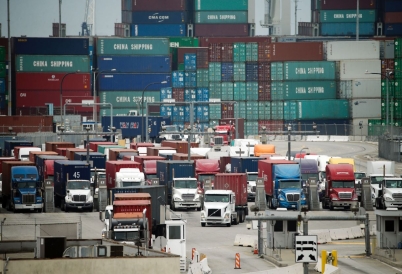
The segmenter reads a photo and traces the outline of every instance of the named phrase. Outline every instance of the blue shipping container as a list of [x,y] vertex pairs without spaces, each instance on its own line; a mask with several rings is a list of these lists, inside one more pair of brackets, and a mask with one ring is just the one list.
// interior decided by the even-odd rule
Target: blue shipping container
[[[91,168],[104,169],[106,168],[106,155],[102,153],[98,152],[89,152],[89,160],[90,166]],[[86,161],[87,157],[87,153],[85,152],[75,152],[74,155],[74,160],[82,161]]]
[[193,87],[195,88],[197,85],[197,76],[196,72],[184,72],[184,87],[188,87],[192,88]]
[[173,71],[172,74],[172,87],[175,88],[180,88],[184,87],[184,71]]
[[221,80],[223,82],[230,82],[234,81],[234,64],[231,62],[222,62],[221,65],[221,71],[222,75]]
[[[343,36],[356,35],[356,23],[321,23],[321,35],[324,36]],[[359,23],[359,35],[367,36],[371,36],[375,34],[375,24],[373,23]]]
[[189,53],[185,53],[187,54],[184,54],[184,67],[185,71],[196,71],[197,65],[197,59],[196,54]]
[[258,63],[256,62],[247,62],[246,65],[246,81],[258,81]]
[[[38,155],[35,157],[36,161],[35,163],[38,170],[39,178],[42,182],[44,179],[45,164],[46,160],[49,160],[53,161],[58,160],[68,160],[65,156],[53,155]],[[53,164],[54,166],[54,163]]]
[[[190,112],[190,108],[189,106],[185,106],[184,109],[184,122],[190,122],[190,117],[191,113]],[[193,116],[195,120],[196,117],[196,108],[193,108]]]
[[[135,74],[128,74],[124,73],[122,74],[102,74],[98,77],[99,79],[99,91],[124,91],[128,90],[135,91],[142,91],[151,83],[156,83],[151,86],[153,90],[159,90],[164,87],[168,87],[171,86],[171,77],[170,73],[166,74],[153,73]],[[162,84],[163,81],[166,81],[166,83]]]
[[231,157],[231,172],[234,173],[239,173],[254,172],[258,172],[258,161],[263,159],[259,157]]
[[44,37],[42,38],[16,37],[11,39],[13,39],[12,43],[13,43],[14,54],[19,55],[89,55],[89,38],[48,38]]
[[173,114],[173,106],[169,106],[161,105],[160,110],[160,115],[164,117],[166,116],[171,117]]
[[122,10],[127,11],[131,11],[132,9],[132,0],[123,0],[122,3]]
[[67,180],[90,180],[91,176],[90,175],[90,165],[84,161],[59,160],[54,162],[54,190],[55,194],[62,196],[66,196],[66,184]]
[[161,88],[160,93],[160,100],[163,101],[165,99],[172,99],[172,89],[171,87],[167,87],[165,88]]
[[384,4],[385,5],[384,10],[385,8],[385,12],[398,12],[402,11],[402,1],[396,0],[386,0]]
[[196,101],[196,89],[185,89],[184,94],[184,101],[187,102],[192,102]]
[[134,24],[187,24],[189,20],[188,13],[185,11],[140,11],[138,12],[132,12],[131,17],[131,23]]
[[174,106],[172,112],[172,120],[175,122],[184,122],[184,107],[182,106]]
[[171,161],[157,161],[156,167],[157,173],[157,177],[159,177],[159,181],[160,185],[167,185],[168,189],[168,198],[171,194],[172,188],[173,175],[175,179],[176,178],[194,178],[194,161],[169,160]]
[[25,140],[5,140],[4,143],[4,152],[6,157],[14,156],[14,147],[21,146],[27,147],[31,147],[33,146],[33,142]]
[[184,24],[166,24],[162,25],[154,24],[144,24],[140,25],[136,24],[130,24],[131,28],[130,31],[131,37],[142,36],[163,36],[161,37],[176,36],[181,37],[186,36],[186,25]]
[[0,94],[4,94],[5,92],[5,86],[6,82],[4,81],[7,81],[3,78],[0,78]]
[[196,101],[203,102],[203,101],[208,102],[209,100],[209,89],[207,88],[197,88],[196,93]]
[[385,27],[384,34],[388,36],[398,36],[402,35],[402,23],[398,23],[400,24],[385,24]]
[[106,73],[110,72],[113,69],[120,73],[124,72],[141,73],[166,73],[171,72],[171,60],[170,56],[161,56],[153,55],[149,56],[137,55],[117,56],[107,55],[103,55],[97,57],[97,66],[99,71],[106,71]]

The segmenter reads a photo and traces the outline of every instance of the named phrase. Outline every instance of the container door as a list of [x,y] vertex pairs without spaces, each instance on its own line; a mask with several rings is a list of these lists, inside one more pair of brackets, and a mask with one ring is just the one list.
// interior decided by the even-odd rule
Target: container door
[[169,253],[180,255],[182,260],[186,258],[186,252],[185,229],[185,224],[183,221],[179,220],[174,220],[176,221],[166,221],[166,240],[167,238],[166,252],[171,252]]

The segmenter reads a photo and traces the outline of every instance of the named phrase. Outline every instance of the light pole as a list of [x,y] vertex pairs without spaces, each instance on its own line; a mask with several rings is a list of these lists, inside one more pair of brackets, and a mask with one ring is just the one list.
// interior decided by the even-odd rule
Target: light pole
[[[98,76],[103,73],[108,72],[114,72],[117,70],[113,68],[114,69],[98,71],[98,69],[93,70],[93,80],[94,78],[93,85],[93,100],[95,104],[96,102],[97,92],[96,87]],[[97,121],[97,117],[96,106],[94,103],[93,110],[93,119],[96,126]]]
[[64,123],[62,122],[64,122],[63,117],[63,111],[62,106],[63,108],[62,99],[63,83],[65,78],[69,75],[74,74],[76,74],[80,72],[80,70],[76,70],[78,71],[66,73],[62,78],[61,82],[60,83],[60,109],[61,121],[60,123],[61,127]]
[[152,85],[157,84],[165,84],[168,82],[166,81],[162,81],[160,82],[153,82],[146,85],[142,92],[141,109],[142,120],[141,131],[141,141],[143,140],[144,132],[145,123],[144,122],[144,95],[147,88]]
[[288,159],[290,162],[291,158],[291,131],[292,127],[290,123],[289,123],[287,127],[288,133]]

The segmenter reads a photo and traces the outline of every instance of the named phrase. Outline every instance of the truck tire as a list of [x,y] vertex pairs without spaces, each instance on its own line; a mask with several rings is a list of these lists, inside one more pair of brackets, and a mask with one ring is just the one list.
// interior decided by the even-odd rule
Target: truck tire
[[235,221],[235,225],[239,225],[240,221],[241,215],[238,214],[238,215]]
[[206,223],[201,223],[201,226],[204,227],[206,226]]
[[232,226],[231,225],[231,222],[233,221],[230,222],[225,225],[228,227]]
[[386,210],[387,208],[385,202],[384,198],[383,200],[382,198],[381,201],[382,209]]
[[245,219],[245,211],[240,211],[241,215],[240,222],[243,223],[244,223]]
[[332,212],[334,209],[334,207],[332,203],[330,201],[329,208]]

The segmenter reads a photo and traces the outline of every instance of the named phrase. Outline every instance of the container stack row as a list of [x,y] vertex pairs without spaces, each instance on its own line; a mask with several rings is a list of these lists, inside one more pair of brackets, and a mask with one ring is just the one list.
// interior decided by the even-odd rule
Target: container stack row
[[[110,38],[99,38],[97,41],[97,64],[98,68],[97,79],[100,101],[106,104],[101,106],[100,116],[109,116],[111,108],[109,104],[113,104],[113,115],[127,115],[130,110],[138,110],[140,115],[145,111],[145,106],[147,102],[160,102],[160,88],[171,86],[171,61],[169,43],[169,39],[165,38]],[[154,112],[151,108],[150,113]]]
[[47,114],[47,105],[52,105],[57,108],[64,107],[66,114],[76,114],[93,116],[93,106],[89,107],[85,105],[77,105],[83,102],[93,101],[91,90],[91,75],[90,40],[86,38],[19,38],[13,40],[13,57],[15,61],[15,92],[13,100],[18,115],[29,115],[33,113]]
[[384,23],[384,34],[388,36],[398,36],[402,35],[402,3],[401,1],[393,0],[384,0],[382,4],[379,8],[379,13],[383,15],[382,16]]
[[0,47],[0,111],[2,112],[6,110],[7,108],[7,104],[6,93],[7,95],[6,88],[6,80],[7,82],[6,75],[6,51],[5,47],[1,46]]

